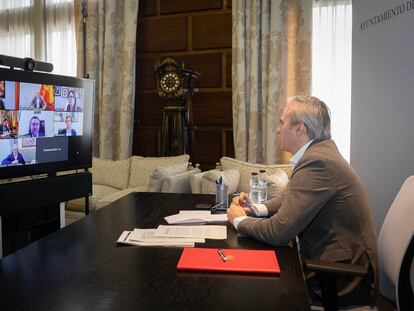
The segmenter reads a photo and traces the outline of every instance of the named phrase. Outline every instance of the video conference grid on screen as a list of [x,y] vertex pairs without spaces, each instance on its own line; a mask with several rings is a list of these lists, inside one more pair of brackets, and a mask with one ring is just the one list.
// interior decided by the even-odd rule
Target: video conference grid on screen
[[0,82],[0,168],[12,165],[24,165],[68,160],[68,142],[69,136],[83,136],[84,89],[80,88],[2,80]]

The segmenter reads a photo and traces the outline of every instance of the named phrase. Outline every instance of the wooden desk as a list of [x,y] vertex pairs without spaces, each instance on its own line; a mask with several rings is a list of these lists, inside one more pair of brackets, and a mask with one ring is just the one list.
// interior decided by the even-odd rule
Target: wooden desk
[[[176,271],[176,265],[182,252],[181,248],[142,247],[117,245],[116,241],[122,231],[137,228],[153,228],[160,224],[166,224],[162,217],[176,213],[179,209],[192,209],[196,203],[205,202],[214,203],[214,196],[207,195],[144,193],[133,193],[118,201],[6,257],[0,261],[0,310],[188,310],[309,310],[307,293],[296,250],[289,247],[275,248],[281,269],[280,277],[255,275],[181,272]],[[223,241],[219,240],[206,240],[206,244],[195,244],[200,247],[210,247],[256,249],[273,249],[269,246],[245,237],[238,237],[233,227],[228,224],[228,239]]]

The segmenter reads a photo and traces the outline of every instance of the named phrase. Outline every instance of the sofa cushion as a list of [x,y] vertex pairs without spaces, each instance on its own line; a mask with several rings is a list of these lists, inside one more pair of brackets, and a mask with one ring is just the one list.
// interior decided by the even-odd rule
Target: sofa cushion
[[132,192],[144,192],[146,188],[142,187],[132,187],[134,188],[129,188],[121,190],[103,197],[96,201],[95,206],[95,210],[98,210],[103,207],[115,201]]
[[223,171],[215,170],[211,170],[206,172],[203,176],[201,182],[201,193],[205,193],[214,194],[216,193],[216,180],[221,177],[222,177],[224,184],[228,185],[228,190],[229,194],[234,193],[237,189],[239,183],[240,177],[240,173],[235,169],[229,169]]
[[128,187],[146,187],[150,176],[156,167],[161,166],[165,166],[177,164],[182,163],[187,163],[189,160],[189,155],[179,155],[181,156],[163,157],[143,157],[131,156],[131,166],[129,183]]
[[66,210],[70,211],[81,212],[85,212],[85,198],[83,197],[75,199],[74,199],[67,202],[66,209]]
[[186,171],[188,166],[188,162],[182,162],[184,163],[173,164],[175,165],[164,166],[160,166],[156,167],[150,176],[149,179],[146,189],[147,192],[161,192],[161,187],[162,189],[163,182],[166,177],[175,175]]
[[[121,191],[117,188],[112,187],[104,185],[98,185],[94,184],[93,186],[92,184],[92,191],[93,195],[89,197],[89,205],[90,211],[94,211],[95,209],[96,203],[102,198],[108,195]],[[85,200],[82,196],[82,198],[79,198],[68,201],[66,208],[68,210],[72,211],[85,212]]]
[[89,202],[90,210],[96,210],[96,206],[99,201],[104,197],[120,192],[120,190],[116,188],[103,185],[95,184],[92,185],[93,195],[89,197]]
[[191,193],[190,180],[191,176],[198,174],[201,170],[197,168],[192,168],[182,173],[180,173],[172,176],[168,176],[163,180],[161,192],[174,193]]
[[264,169],[268,175],[272,175],[279,170],[283,170],[290,178],[292,167],[288,164],[267,165],[259,164],[254,164],[247,162],[242,161],[227,157],[221,157],[220,162],[223,170],[232,169],[237,169],[240,173],[240,181],[237,190],[239,192],[243,191],[249,193],[249,179],[252,171],[259,172],[259,170]]
[[202,182],[202,178],[205,173],[208,173],[206,172],[201,172],[197,173],[190,175],[189,179],[190,181],[191,193],[196,194],[201,194],[202,192],[202,185],[201,187]]
[[281,195],[286,187],[287,183],[288,184],[289,180],[288,176],[285,171],[279,170],[277,170],[274,174],[270,175],[267,176],[267,200],[277,197]]
[[127,188],[129,179],[130,165],[131,162],[130,159],[113,161],[114,160],[109,160],[97,158],[94,157],[92,163],[92,175],[93,185],[98,184],[120,189],[124,189]]

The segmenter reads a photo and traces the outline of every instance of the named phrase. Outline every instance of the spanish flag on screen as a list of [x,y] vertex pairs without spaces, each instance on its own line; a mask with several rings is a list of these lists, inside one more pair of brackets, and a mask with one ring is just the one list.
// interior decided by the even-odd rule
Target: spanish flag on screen
[[48,85],[42,84],[40,88],[39,94],[43,97],[47,105],[46,110],[53,111],[54,109],[54,88],[52,85]]

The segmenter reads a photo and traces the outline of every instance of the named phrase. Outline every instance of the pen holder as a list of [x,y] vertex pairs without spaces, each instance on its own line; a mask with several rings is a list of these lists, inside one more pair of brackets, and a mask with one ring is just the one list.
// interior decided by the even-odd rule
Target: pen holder
[[222,203],[220,207],[219,205],[216,209],[217,210],[226,210],[228,206],[228,185],[226,184],[216,184],[216,197],[215,201],[216,205]]

